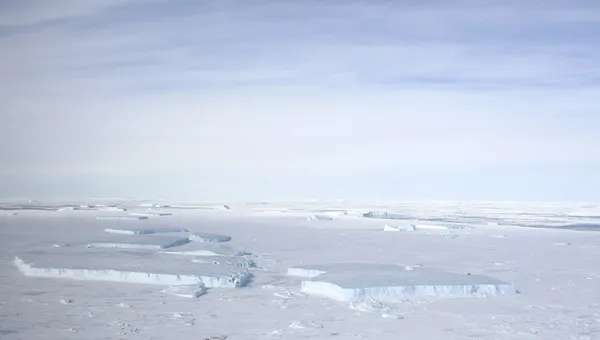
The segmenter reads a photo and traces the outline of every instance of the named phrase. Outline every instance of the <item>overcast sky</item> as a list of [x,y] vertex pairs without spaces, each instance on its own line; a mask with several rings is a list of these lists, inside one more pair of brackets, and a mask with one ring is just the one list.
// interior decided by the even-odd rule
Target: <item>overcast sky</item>
[[239,0],[0,0],[0,197],[115,196],[182,199],[268,200],[313,198],[386,199],[598,201],[600,191],[600,0],[466,1],[399,0],[395,1]]

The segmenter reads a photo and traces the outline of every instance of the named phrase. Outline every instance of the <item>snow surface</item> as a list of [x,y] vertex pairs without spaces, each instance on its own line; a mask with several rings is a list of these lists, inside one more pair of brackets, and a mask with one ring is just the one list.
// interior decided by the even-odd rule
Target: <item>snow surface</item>
[[117,234],[138,235],[146,234],[169,233],[184,232],[188,232],[187,228],[171,227],[147,228],[131,228],[122,227],[118,228],[108,228],[104,229],[105,232]]
[[104,240],[92,241],[88,243],[88,247],[103,248],[119,248],[142,249],[166,249],[186,244],[191,241],[186,237],[160,235],[146,235],[142,234],[132,236],[128,235],[124,235],[120,237],[109,238]]
[[[187,230],[232,236],[227,244],[190,242],[169,251],[215,250],[222,255],[205,256],[174,255],[151,249],[85,248],[90,241],[127,236],[106,234],[104,228],[158,228],[165,227],[163,217],[145,220],[99,221],[95,218],[107,213],[83,209],[65,213],[53,213],[61,207],[87,204],[124,207],[131,211],[141,210],[139,201],[115,198],[43,202],[0,202],[1,209],[20,213],[16,218],[0,216],[0,334],[1,340],[116,339],[308,339],[371,339],[375,340],[410,339],[547,339],[600,339],[600,245],[600,234],[597,227],[600,203],[449,202],[377,202],[319,201],[282,203],[272,202],[168,202],[183,208],[167,220]],[[319,282],[333,273],[326,272],[312,278],[286,275],[288,268],[306,269],[306,264],[330,265],[336,263],[348,264],[375,263],[398,266],[402,275],[430,273],[452,273],[467,280],[479,275],[509,283],[521,293],[501,296],[451,299],[425,296],[394,303],[365,299],[342,303],[302,292],[302,281]],[[216,289],[207,286],[205,294],[193,299],[171,295],[177,291],[189,297],[195,294],[195,288],[216,278],[247,277],[242,289]],[[394,233],[381,231],[386,222],[393,226],[406,224],[444,226],[450,229]],[[352,284],[375,276],[355,266],[353,272],[338,274]],[[368,211],[390,212],[396,221],[364,217]],[[203,248],[227,245],[232,254],[239,249],[249,249],[253,255],[239,256],[223,255],[224,248]],[[305,220],[310,214],[326,215],[335,214],[335,220],[321,223]],[[14,262],[15,256],[24,261],[23,266],[43,278],[25,276]],[[225,204],[236,207],[229,211],[210,209]],[[256,266],[247,268],[235,262],[255,261]],[[265,209],[281,213],[267,215]],[[145,283],[134,283],[141,276]],[[439,236],[451,232],[453,237]],[[54,244],[71,246],[54,248]],[[170,213],[176,208],[163,208]]]
[[231,240],[230,236],[216,234],[202,233],[194,233],[189,236],[190,241],[197,242],[227,242]]
[[306,293],[330,298],[334,300],[348,302],[364,299],[387,302],[395,302],[409,299],[427,297],[445,297],[491,296],[513,294],[517,291],[511,284],[485,276],[460,274],[421,269],[405,271],[403,267],[395,265],[363,263],[346,263],[342,264],[307,266],[288,268],[288,275],[304,276],[311,279],[302,282],[302,291]]

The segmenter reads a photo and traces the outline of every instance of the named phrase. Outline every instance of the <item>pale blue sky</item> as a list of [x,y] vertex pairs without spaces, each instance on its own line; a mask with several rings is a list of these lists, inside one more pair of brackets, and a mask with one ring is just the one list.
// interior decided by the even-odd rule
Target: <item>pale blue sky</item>
[[381,199],[597,200],[600,187],[600,1],[533,0],[527,1],[345,1],[53,0],[0,0],[0,196],[113,196],[248,200],[318,198]]

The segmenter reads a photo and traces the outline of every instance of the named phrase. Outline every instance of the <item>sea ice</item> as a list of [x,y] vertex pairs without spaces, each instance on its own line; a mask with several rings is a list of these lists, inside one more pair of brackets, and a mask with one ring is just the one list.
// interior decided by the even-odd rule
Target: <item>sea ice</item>
[[231,240],[230,236],[216,234],[204,233],[194,233],[189,236],[190,241],[195,242],[227,242]]
[[189,239],[185,237],[149,235],[138,235],[134,236],[125,236],[108,240],[90,242],[87,247],[102,248],[119,248],[142,249],[165,249],[185,244],[189,242]]
[[511,284],[487,277],[476,275],[463,275],[452,273],[427,270],[406,270],[402,267],[387,264],[348,263],[342,264],[307,266],[288,268],[288,274],[307,277],[308,279],[302,282],[302,291],[308,294],[326,297],[334,300],[348,302],[359,300],[369,300],[387,302],[401,301],[412,298],[435,297],[447,297],[488,296],[512,294],[516,292]]
[[105,232],[117,234],[138,235],[146,234],[167,233],[184,232],[188,232],[187,228],[173,227],[160,227],[156,228],[109,228],[105,229]]
[[13,263],[24,275],[34,277],[60,278],[152,284],[174,286],[184,285],[188,286],[201,284],[208,288],[234,288],[244,286],[249,282],[251,275],[246,269],[227,265],[213,265],[179,261],[170,257],[158,256],[141,256],[137,253],[118,251],[106,253],[106,251],[89,249],[85,252],[72,248],[61,248],[61,253],[52,252],[42,253],[26,253],[16,257]]

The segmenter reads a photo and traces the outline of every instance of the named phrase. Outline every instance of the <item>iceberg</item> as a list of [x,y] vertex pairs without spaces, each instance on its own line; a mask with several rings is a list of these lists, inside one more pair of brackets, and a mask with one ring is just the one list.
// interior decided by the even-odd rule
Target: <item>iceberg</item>
[[516,293],[515,288],[510,284],[490,277],[475,275],[463,275],[454,273],[428,270],[406,270],[402,267],[389,264],[351,263],[340,264],[307,266],[288,268],[288,275],[302,276],[308,279],[301,283],[302,292],[312,295],[319,296],[342,302],[362,301],[367,300],[386,302],[396,302],[405,300],[431,297],[442,298],[507,295]]
[[118,248],[141,249],[166,249],[182,245],[188,243],[189,239],[185,237],[162,236],[146,235],[137,235],[135,236],[129,236],[121,237],[118,239],[113,239],[101,241],[94,241],[89,243],[87,247],[94,248]]
[[100,253],[96,250],[85,253],[74,250],[59,253],[49,253],[22,254],[14,259],[13,263],[22,274],[32,277],[61,278],[68,279],[106,281],[176,286],[194,286],[202,285],[207,288],[237,288],[245,285],[251,280],[251,274],[244,268],[225,265],[214,265],[194,263],[187,261],[178,261],[169,257],[142,256],[138,253],[117,252],[113,253]]
[[146,212],[142,213],[131,213],[128,215],[133,216],[144,216],[148,217],[153,216],[172,216],[172,213],[160,212]]
[[190,241],[195,242],[227,242],[231,240],[230,236],[216,234],[202,233],[194,233],[189,236]]
[[187,228],[171,227],[162,227],[157,228],[107,228],[103,231],[110,233],[118,234],[137,235],[147,234],[166,233],[184,232],[188,232]]

